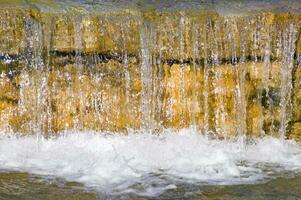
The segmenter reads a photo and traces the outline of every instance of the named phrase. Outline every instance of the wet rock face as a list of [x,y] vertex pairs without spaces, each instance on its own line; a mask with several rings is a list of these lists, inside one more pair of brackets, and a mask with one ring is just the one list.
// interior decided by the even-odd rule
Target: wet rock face
[[[0,129],[23,133],[41,131],[45,133],[54,133],[66,129],[89,129],[115,131],[125,131],[130,128],[137,129],[142,128],[156,133],[163,128],[182,128],[195,125],[202,133],[211,133],[220,137],[225,137],[240,134],[256,135],[269,134],[282,137],[300,138],[301,108],[301,70],[300,66],[301,40],[300,34],[301,16],[296,6],[293,12],[272,12],[268,9],[253,13],[223,14],[215,9],[201,10],[183,8],[174,10],[131,6],[111,9],[94,10],[85,4],[49,4],[43,3],[32,5],[18,3],[16,7],[8,3],[4,4],[0,12]],[[208,8],[216,8],[208,3]]]

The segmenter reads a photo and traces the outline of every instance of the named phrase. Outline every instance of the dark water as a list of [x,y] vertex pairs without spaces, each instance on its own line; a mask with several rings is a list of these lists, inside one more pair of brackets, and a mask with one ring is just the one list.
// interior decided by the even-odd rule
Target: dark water
[[277,178],[268,182],[259,184],[239,185],[209,186],[201,186],[186,184],[179,184],[176,189],[171,189],[156,197],[151,197],[137,196],[133,194],[114,196],[110,196],[93,191],[86,188],[79,183],[73,182],[64,182],[63,180],[46,177],[39,177],[31,174],[19,172],[0,172],[0,200],[11,200],[22,199],[26,200],[45,199],[60,199],[71,200],[75,199],[79,200],[110,199],[200,199],[211,200],[215,199],[234,200],[252,200],[269,199],[273,200],[278,199],[301,199],[301,176],[298,176],[290,178]]

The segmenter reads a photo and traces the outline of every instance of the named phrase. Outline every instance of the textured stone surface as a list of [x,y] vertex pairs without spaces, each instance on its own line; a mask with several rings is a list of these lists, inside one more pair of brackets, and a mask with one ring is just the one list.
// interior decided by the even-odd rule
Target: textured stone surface
[[[97,4],[62,3],[54,1],[8,2],[1,1],[0,18],[0,51],[1,55],[0,74],[0,128],[25,133],[33,131],[56,132],[69,128],[117,131],[141,127],[143,101],[147,98],[148,118],[155,131],[165,128],[181,128],[194,125],[202,132],[212,132],[221,137],[243,133],[254,135],[270,134],[278,136],[282,126],[287,137],[300,138],[301,108],[301,72],[300,65],[301,41],[300,30],[301,24],[300,3],[292,2],[295,7],[280,6],[281,2],[272,8],[263,3],[262,9],[250,7],[243,12],[232,10],[222,9],[222,2],[217,6],[206,3],[198,5],[194,8],[171,6],[167,3],[160,7],[149,2],[142,6],[135,2],[114,7],[106,0],[103,7]],[[143,80],[142,64],[147,61],[150,70],[147,79]],[[143,81],[148,83],[145,99],[141,96],[144,90]],[[143,55],[150,56],[146,60]]]

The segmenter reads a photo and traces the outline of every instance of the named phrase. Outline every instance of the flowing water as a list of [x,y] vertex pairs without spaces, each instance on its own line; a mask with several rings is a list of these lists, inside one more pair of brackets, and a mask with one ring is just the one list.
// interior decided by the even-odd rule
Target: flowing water
[[[215,199],[221,196],[226,199],[301,198],[301,194],[296,188],[300,187],[301,159],[301,146],[297,141],[301,139],[301,30],[301,2],[291,0],[289,4],[285,1],[183,1],[179,2],[165,1],[160,2],[146,1],[87,1],[32,1],[1,2],[0,17],[0,168],[0,199],[29,198],[35,195],[39,198],[78,198],[82,199],[113,198],[194,198]],[[288,182],[292,191],[288,192],[284,182]],[[11,194],[14,187],[20,190]],[[278,189],[272,190],[275,185]]]
[[[153,135],[146,133],[132,133],[125,135],[100,134],[93,132],[76,133],[67,132],[57,138],[43,139],[37,142],[36,137],[2,137],[0,144],[0,164],[2,170],[28,172],[41,176],[41,181],[33,180],[34,184],[40,184],[39,188],[33,190],[44,191],[43,186],[49,182],[53,184],[54,190],[60,190],[72,193],[78,192],[64,187],[64,184],[73,183],[82,191],[87,190],[95,194],[102,196],[120,197],[139,196],[150,198],[180,198],[183,194],[197,197],[203,193],[224,190],[229,190],[229,195],[237,195],[238,188],[244,188],[241,192],[244,197],[244,191],[252,190],[256,197],[256,185],[260,184],[269,187],[279,181],[291,178],[296,178],[290,181],[298,180],[301,172],[301,145],[293,141],[277,139],[272,137],[254,138],[239,137],[228,140],[215,140],[202,136],[190,129],[186,129],[177,133],[173,130],[166,131],[160,135]],[[8,178],[3,180],[0,194],[5,194],[5,187],[11,188],[11,184],[17,184],[13,177],[3,174]],[[29,175],[24,178],[24,187],[32,187]],[[300,198],[299,189],[291,192],[285,191],[291,196]],[[19,192],[26,195],[26,188]],[[277,196],[277,190],[269,195]],[[295,183],[300,187],[300,180]],[[280,185],[280,191],[285,186]],[[60,179],[52,181],[55,177]],[[228,185],[234,185],[231,187],[224,187]],[[45,193],[52,193],[52,188],[51,190]]]

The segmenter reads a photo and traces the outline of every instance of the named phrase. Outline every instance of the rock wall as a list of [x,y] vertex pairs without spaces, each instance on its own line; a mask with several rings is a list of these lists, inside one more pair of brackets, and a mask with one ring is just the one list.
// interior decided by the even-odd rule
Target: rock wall
[[229,15],[221,14],[208,5],[194,9],[161,9],[128,7],[87,10],[83,5],[77,6],[66,4],[66,9],[58,8],[59,3],[47,4],[28,4],[21,1],[15,4],[5,2],[0,10],[0,129],[25,134],[36,132],[48,134],[59,132],[66,129],[89,129],[113,131],[117,132],[141,128],[159,133],[162,128],[181,128],[193,126],[202,132],[224,137],[240,134],[254,135],[259,136],[265,134],[301,139],[301,38],[300,34],[301,16],[299,12],[277,12],[266,10],[258,12]]

